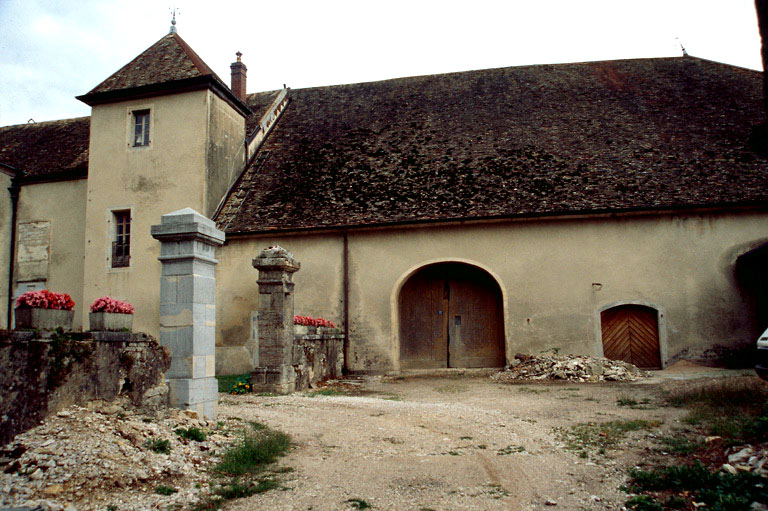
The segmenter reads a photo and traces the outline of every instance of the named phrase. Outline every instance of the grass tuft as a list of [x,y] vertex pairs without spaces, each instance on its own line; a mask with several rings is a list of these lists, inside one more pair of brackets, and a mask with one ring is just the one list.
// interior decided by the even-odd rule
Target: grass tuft
[[169,440],[165,439],[155,438],[150,438],[144,443],[144,447],[156,453],[163,454],[170,454],[171,450],[171,445]]
[[232,476],[257,473],[263,470],[266,465],[274,462],[290,448],[290,438],[284,433],[271,430],[264,430],[259,434],[246,434],[242,440],[223,454],[221,462],[216,466],[216,470],[220,473]]
[[155,489],[155,493],[159,494],[160,495],[169,496],[174,494],[178,492],[178,489],[174,487],[163,485],[158,485]]
[[196,427],[192,427],[188,428],[179,428],[174,431],[180,437],[189,440],[195,441],[202,442],[206,440],[206,435],[203,431]]

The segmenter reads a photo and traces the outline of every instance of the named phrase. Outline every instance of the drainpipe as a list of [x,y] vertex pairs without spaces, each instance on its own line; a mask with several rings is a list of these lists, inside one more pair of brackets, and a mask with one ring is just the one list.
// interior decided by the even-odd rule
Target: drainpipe
[[344,305],[343,314],[344,331],[343,350],[343,374],[347,375],[349,371],[348,358],[349,360],[349,254],[348,233],[345,229],[343,232],[343,301]]
[[[11,185],[8,189],[10,194],[12,210],[11,219],[10,254],[9,262],[8,285],[7,323],[7,328],[11,329],[12,324],[13,304],[13,282],[15,262],[16,238],[17,212],[20,187],[17,181],[18,174],[11,179]],[[16,169],[10,169],[17,172]]]

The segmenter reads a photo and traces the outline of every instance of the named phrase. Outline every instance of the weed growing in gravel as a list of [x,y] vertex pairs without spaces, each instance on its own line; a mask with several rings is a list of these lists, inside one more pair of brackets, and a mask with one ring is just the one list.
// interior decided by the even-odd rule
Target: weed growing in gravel
[[346,502],[350,504],[352,508],[357,509],[368,509],[373,507],[366,501],[362,499],[356,498],[352,498],[354,499],[348,499]]
[[178,489],[174,487],[163,485],[158,485],[155,489],[155,493],[159,494],[160,495],[169,496],[174,494],[178,492]]
[[639,420],[613,421],[598,424],[594,423],[585,423],[574,425],[568,428],[555,428],[554,432],[560,440],[565,442],[568,449],[579,452],[580,456],[586,458],[589,450],[597,449],[599,454],[604,454],[606,449],[612,448],[630,432],[641,430],[649,430],[662,425],[660,421]]
[[403,401],[403,399],[401,396],[395,395],[390,395],[382,398],[382,399],[392,401]]
[[540,389],[532,387],[524,386],[519,386],[517,388],[519,392],[523,393],[538,394],[542,393],[549,392],[549,389]]
[[287,451],[290,446],[290,438],[284,433],[267,429],[256,435],[250,434],[245,434],[242,440],[223,454],[221,462],[216,466],[215,470],[220,473],[232,476],[241,476],[245,474],[259,472],[267,465],[274,462]]
[[[648,471],[640,470],[630,470],[631,481],[627,491],[635,493],[645,493],[627,501],[627,508],[642,510],[669,509],[668,503],[674,496],[674,502],[686,505],[686,500],[704,503],[707,509],[713,511],[733,511],[750,508],[752,502],[765,502],[768,497],[768,489],[765,484],[765,478],[755,473],[741,472],[734,474],[712,471],[698,461],[690,465],[663,467]],[[670,497],[663,506],[659,500],[659,492],[669,492],[680,493]]]
[[689,454],[694,452],[700,448],[703,444],[697,440],[689,438],[683,434],[673,434],[675,435],[666,436],[659,438],[665,448],[662,450],[677,454]]
[[327,396],[342,396],[345,394],[339,390],[333,389],[321,389],[307,394],[308,397]]
[[192,427],[188,428],[179,428],[174,431],[180,437],[189,440],[200,442],[206,441],[206,435],[203,431],[196,427]]
[[647,398],[642,399],[638,401],[632,397],[623,395],[617,399],[616,404],[621,407],[629,407],[633,409],[638,409],[642,410],[649,409],[654,409],[655,407],[651,406],[651,400]]
[[525,452],[525,447],[520,445],[508,445],[507,447],[497,450],[496,453],[498,455],[508,455],[512,454]]
[[171,446],[170,441],[166,439],[154,438],[150,438],[144,443],[144,447],[156,453],[163,454],[170,454],[171,450]]
[[255,482],[244,482],[234,479],[225,484],[220,485],[213,490],[213,494],[227,500],[243,498],[256,494],[265,492],[280,487],[279,482],[272,478],[268,477],[259,479]]
[[500,499],[506,497],[510,495],[510,493],[500,485],[491,483],[492,484],[488,484],[489,489],[487,493],[491,498],[496,499]]
[[459,383],[451,383],[436,388],[435,391],[442,393],[459,393],[467,391],[467,386],[463,384]]
[[460,436],[459,439],[462,440],[471,440],[474,438],[471,436]]
[[687,406],[690,410],[686,420],[690,424],[706,426],[710,434],[724,437],[732,443],[751,442],[760,442],[768,440],[768,388],[759,380],[749,379],[740,381],[732,381],[726,380],[669,394],[666,399],[672,406]]
[[280,487],[279,483],[273,476],[280,473],[286,473],[293,470],[289,467],[282,467],[274,470],[271,475],[252,480],[248,477],[264,472],[268,465],[272,464],[290,448],[290,438],[284,433],[272,430],[259,422],[249,421],[252,430],[245,429],[242,440],[223,453],[221,461],[213,470],[225,479],[213,484],[212,495],[204,498],[191,508],[192,511],[219,510],[227,500],[242,498],[261,493]]

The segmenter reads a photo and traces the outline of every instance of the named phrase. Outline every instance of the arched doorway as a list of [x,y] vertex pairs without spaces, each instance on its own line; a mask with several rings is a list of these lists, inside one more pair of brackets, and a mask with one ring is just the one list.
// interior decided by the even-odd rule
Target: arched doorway
[[659,335],[658,312],[650,307],[639,305],[620,305],[606,310],[601,313],[601,323],[603,351],[605,357],[614,360],[621,360],[635,365],[642,368],[653,369],[658,369],[662,368],[660,350]]
[[501,367],[505,363],[503,330],[502,295],[498,283],[486,272],[474,266],[461,263],[439,263],[424,267],[409,278],[402,287],[399,295],[400,339],[400,368],[485,367]]

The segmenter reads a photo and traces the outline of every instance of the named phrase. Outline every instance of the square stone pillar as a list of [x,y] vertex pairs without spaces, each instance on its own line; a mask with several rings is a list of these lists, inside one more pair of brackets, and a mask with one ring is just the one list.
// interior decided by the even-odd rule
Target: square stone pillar
[[258,321],[259,341],[258,351],[259,355],[259,365],[251,375],[252,391],[259,392],[289,393],[295,390],[296,378],[293,362],[294,322],[293,273],[299,270],[300,264],[293,259],[293,255],[282,247],[276,246],[263,250],[253,261],[253,265],[259,272],[258,282],[259,292],[259,317]]
[[215,247],[223,244],[225,238],[224,233],[216,228],[214,222],[189,207],[163,216],[160,225],[151,226],[151,235],[161,243],[162,274],[160,288],[160,344],[171,351],[171,366],[166,375],[169,387],[169,400],[172,407],[194,410],[208,418],[215,419],[218,400],[218,390],[215,375],[215,266],[218,262],[215,258]]

